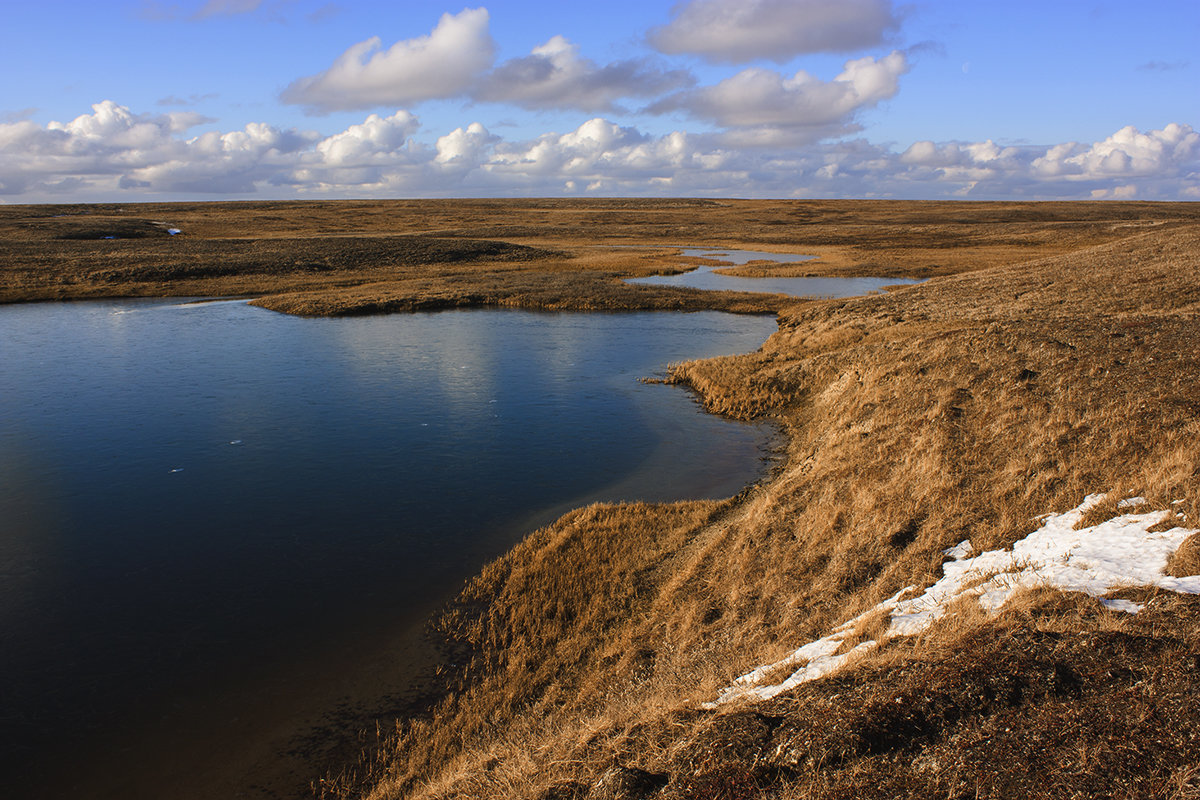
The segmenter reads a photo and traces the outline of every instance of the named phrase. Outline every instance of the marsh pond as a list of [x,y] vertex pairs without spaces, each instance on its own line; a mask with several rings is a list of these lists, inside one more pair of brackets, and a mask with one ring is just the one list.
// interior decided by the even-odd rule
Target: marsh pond
[[880,290],[887,286],[916,282],[908,279],[869,277],[741,277],[723,274],[715,271],[729,265],[743,265],[756,261],[786,264],[801,262],[812,258],[807,256],[732,249],[696,248],[681,248],[681,255],[689,257],[699,257],[720,261],[720,265],[708,265],[677,274],[628,279],[631,284],[671,286],[707,290],[719,290],[784,294],[799,297],[843,297],[864,294]]
[[71,791],[82,797],[196,796],[217,796],[248,774],[276,787],[314,777],[303,772],[322,729],[353,724],[355,707],[404,693],[429,652],[418,644],[423,622],[474,573],[536,527],[586,502],[727,497],[762,475],[775,433],[769,426],[743,424],[705,414],[687,390],[638,380],[663,374],[668,362],[755,350],[775,329],[773,318],[714,313],[549,313],[479,310],[331,319],[293,318],[234,301],[122,300],[0,306],[0,684],[5,687],[1,726],[6,774],[31,796]]

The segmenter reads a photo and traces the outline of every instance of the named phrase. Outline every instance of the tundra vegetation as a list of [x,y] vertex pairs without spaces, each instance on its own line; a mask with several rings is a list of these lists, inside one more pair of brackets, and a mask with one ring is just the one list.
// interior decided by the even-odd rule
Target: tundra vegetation
[[[315,795],[334,798],[585,798],[1200,797],[1200,595],[1134,583],[1108,595],[1142,607],[1136,615],[1090,595],[1034,585],[993,611],[965,596],[917,636],[890,636],[881,603],[909,585],[921,590],[941,578],[951,548],[967,540],[974,552],[1006,549],[1097,492],[1077,526],[1085,529],[1126,513],[1120,501],[1137,495],[1139,511],[1162,511],[1158,531],[1200,528],[1200,205],[1180,203],[934,203],[857,201],[480,201],[0,207],[0,301],[143,295],[252,295],[260,306],[291,313],[331,315],[466,306],[566,309],[716,309],[777,315],[779,330],[757,352],[671,366],[669,380],[692,388],[709,410],[741,419],[772,419],[787,432],[786,456],[762,482],[725,501],[590,506],[569,513],[485,568],[432,625],[449,655],[428,708],[365,733],[359,756],[312,783]],[[619,278],[680,269],[672,246],[709,245],[818,255],[792,267],[751,263],[739,274],[876,275],[930,279],[881,294],[827,301],[630,286]],[[841,646],[881,642],[827,675],[761,701],[713,702],[738,676],[782,658],[860,615]],[[1200,538],[1193,534],[1168,558],[1164,573],[1186,581],[1200,571]]]

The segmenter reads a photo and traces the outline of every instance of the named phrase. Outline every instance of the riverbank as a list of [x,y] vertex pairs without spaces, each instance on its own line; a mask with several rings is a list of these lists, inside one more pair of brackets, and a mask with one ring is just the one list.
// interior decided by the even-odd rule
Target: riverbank
[[[778,660],[881,604],[906,586],[926,587],[941,578],[947,551],[968,539],[976,552],[1003,549],[1037,530],[1044,515],[1066,512],[1099,491],[1111,499],[1089,513],[1088,525],[1123,514],[1117,501],[1134,495],[1194,526],[1200,498],[1200,236],[1194,204],[992,204],[583,201],[469,202],[417,204],[266,204],[177,207],[196,233],[232,253],[236,225],[253,223],[286,254],[291,237],[361,235],[367,222],[406,235],[485,239],[538,250],[497,250],[511,260],[380,266],[365,255],[345,274],[264,273],[105,282],[82,272],[95,253],[55,262],[54,247],[13,260],[25,281],[1,299],[35,299],[41,293],[232,291],[272,291],[283,311],[336,314],[405,309],[425,303],[607,308],[628,301],[618,278],[672,268],[670,253],[613,253],[608,244],[736,245],[822,255],[791,270],[938,278],[882,295],[831,301],[699,297],[694,301],[778,312],[780,329],[757,353],[678,365],[672,379],[693,387],[711,410],[740,418],[777,420],[790,437],[784,462],[772,480],[734,501],[585,507],[536,532],[477,577],[439,624],[462,658],[445,699],[427,716],[403,719],[367,747],[365,761],[325,780],[317,794],[348,797],[811,797],[1156,795],[1184,797],[1196,787],[1194,671],[1200,636],[1194,596],[1130,586],[1115,597],[1146,606],[1135,616],[1078,593],[1027,591],[993,615],[965,602],[918,638],[893,638],[827,679],[799,685],[764,703],[707,709],[737,677]],[[1193,537],[1167,565],[1182,577],[1197,572]],[[879,614],[860,623],[849,646],[881,639],[885,627]],[[144,265],[167,255],[129,245],[119,257]],[[688,307],[673,291],[646,302]],[[169,207],[130,207],[162,220]]]

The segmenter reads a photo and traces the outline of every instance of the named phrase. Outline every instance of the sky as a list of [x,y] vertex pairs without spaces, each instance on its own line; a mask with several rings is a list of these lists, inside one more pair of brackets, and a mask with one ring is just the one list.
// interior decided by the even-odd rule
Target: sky
[[1185,0],[1122,2],[927,0],[609,0],[603,4],[505,0],[464,5],[430,0],[46,0],[5,4],[0,23],[0,203],[372,197],[674,196],[811,198],[1200,200],[1200,2]]

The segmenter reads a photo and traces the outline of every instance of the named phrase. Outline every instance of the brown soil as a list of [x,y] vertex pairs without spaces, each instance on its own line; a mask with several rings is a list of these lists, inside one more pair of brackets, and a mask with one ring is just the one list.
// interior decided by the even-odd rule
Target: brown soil
[[[1148,610],[1136,616],[1111,612],[1088,597],[1037,593],[998,617],[963,612],[915,641],[894,641],[845,671],[759,704],[706,712],[701,705],[744,671],[776,659],[910,584],[925,585],[939,575],[943,549],[969,538],[978,550],[1005,546],[1033,530],[1040,514],[1066,510],[1093,492],[1145,496],[1150,506],[1200,518],[1200,210],[1197,204],[1005,204],[615,200],[611,201],[478,201],[0,208],[1,299],[10,301],[125,294],[262,295],[261,305],[297,313],[341,314],[458,305],[517,305],[542,308],[714,308],[778,312],[780,330],[757,353],[678,365],[671,379],[694,388],[710,409],[737,417],[776,419],[790,435],[785,461],[769,480],[727,503],[592,506],[566,515],[484,570],[439,624],[460,666],[443,674],[448,694],[430,714],[396,720],[354,764],[316,786],[327,797],[681,798],[984,797],[1200,797],[1197,600],[1143,591]],[[630,287],[618,278],[678,268],[667,245],[709,245],[817,254],[792,272],[935,278],[882,295],[827,301]],[[125,221],[142,238],[77,238],[116,229],[54,216],[65,213]],[[1195,570],[1194,541],[1170,567],[1177,574]],[[185,233],[163,238],[137,220],[167,223]],[[612,250],[612,244],[662,245],[664,249]],[[778,268],[753,264],[742,272],[781,274]]]

